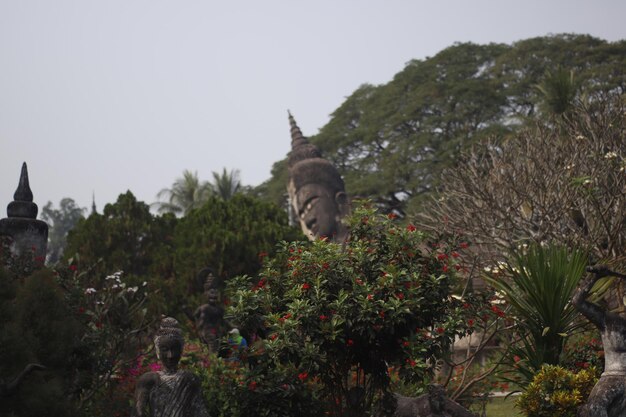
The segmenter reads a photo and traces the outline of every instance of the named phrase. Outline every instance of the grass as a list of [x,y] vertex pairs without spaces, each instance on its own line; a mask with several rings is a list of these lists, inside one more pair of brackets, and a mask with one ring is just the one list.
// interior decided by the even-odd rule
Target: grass
[[518,409],[514,407],[515,401],[517,397],[512,397],[507,398],[501,397],[491,399],[488,404],[486,410],[486,417],[522,417],[522,415]]

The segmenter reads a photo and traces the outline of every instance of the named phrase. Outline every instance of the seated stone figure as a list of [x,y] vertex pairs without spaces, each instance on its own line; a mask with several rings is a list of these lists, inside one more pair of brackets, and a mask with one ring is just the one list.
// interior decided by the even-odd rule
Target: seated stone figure
[[433,384],[428,387],[428,392],[415,398],[396,395],[397,407],[393,417],[475,417],[475,415],[454,401],[446,397],[444,388],[440,385]]
[[623,314],[619,314],[604,310],[597,305],[586,300],[592,287],[598,279],[608,276],[614,276],[626,279],[626,275],[620,274],[610,270],[605,266],[594,266],[586,269],[592,274],[584,280],[574,294],[572,302],[579,311],[600,330],[604,349],[605,369],[599,380],[592,390],[586,403],[579,411],[579,415],[583,417],[609,417],[626,416],[626,318]]
[[288,158],[288,164],[290,180],[288,186],[292,212],[297,216],[303,231],[310,240],[325,237],[333,241],[340,243],[344,242],[347,236],[347,231],[341,220],[349,211],[349,201],[345,189],[344,183],[337,169],[327,160],[322,158],[318,148],[307,140],[302,133],[290,113],[289,118],[291,127],[292,149]]
[[227,323],[224,319],[224,309],[219,303],[219,292],[217,288],[217,282],[212,273],[208,273],[204,288],[208,303],[204,304],[197,308],[194,314],[194,319],[200,338],[209,348],[212,353],[217,353],[219,349],[219,340],[225,333],[227,327]]
[[157,355],[163,366],[163,371],[149,372],[141,376],[137,383],[135,394],[135,405],[133,411],[133,416],[140,417],[209,417],[203,402],[200,383],[196,376],[191,372],[178,369],[178,363],[181,357],[184,345],[184,340],[177,321],[172,318],[168,317],[163,319],[154,340]]

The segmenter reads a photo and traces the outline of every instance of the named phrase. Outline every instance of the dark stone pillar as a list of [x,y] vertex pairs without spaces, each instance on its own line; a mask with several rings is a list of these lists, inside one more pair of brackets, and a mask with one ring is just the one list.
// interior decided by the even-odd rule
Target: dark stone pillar
[[7,207],[7,218],[0,219],[0,236],[7,236],[11,238],[11,242],[10,249],[13,256],[21,256],[31,252],[34,257],[40,257],[45,260],[47,247],[48,231],[48,226],[44,221],[36,220],[38,209],[37,205],[33,201],[33,194],[30,188],[26,163],[24,161],[22,168],[18,186],[14,196],[14,200]]

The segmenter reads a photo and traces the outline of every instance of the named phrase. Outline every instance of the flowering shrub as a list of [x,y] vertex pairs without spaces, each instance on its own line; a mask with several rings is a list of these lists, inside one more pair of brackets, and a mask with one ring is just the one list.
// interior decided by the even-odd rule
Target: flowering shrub
[[232,320],[249,333],[261,332],[268,335],[261,361],[270,369],[296,369],[300,379],[314,379],[319,382],[328,413],[339,416],[357,410],[364,415],[388,407],[390,377],[387,366],[393,366],[404,381],[424,385],[432,375],[440,358],[447,355],[454,337],[468,335],[475,325],[471,306],[476,300],[451,297],[458,263],[456,254],[460,243],[452,239],[432,242],[412,225],[402,227],[366,207],[360,207],[348,220],[351,233],[349,240],[342,246],[322,239],[311,243],[282,243],[275,258],[267,260],[258,280],[243,275],[230,281],[228,289],[232,304],[227,312]]
[[591,332],[587,332],[571,337],[567,342],[564,349],[564,357],[562,365],[569,370],[576,372],[582,369],[587,369],[592,367],[596,369],[601,373],[604,369],[604,351],[602,342],[598,331],[596,330]]
[[595,368],[584,369],[575,374],[559,366],[544,365],[527,387],[525,392],[517,400],[516,404],[527,417],[575,417],[579,406],[587,399],[598,378],[598,374]]

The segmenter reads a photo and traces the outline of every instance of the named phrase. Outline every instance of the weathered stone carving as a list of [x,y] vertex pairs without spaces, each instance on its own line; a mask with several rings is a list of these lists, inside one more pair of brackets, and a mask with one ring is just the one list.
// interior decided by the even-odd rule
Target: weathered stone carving
[[293,212],[297,217],[303,231],[310,240],[322,237],[326,237],[336,242],[343,242],[347,236],[347,231],[341,220],[349,211],[349,203],[343,180],[335,167],[327,160],[321,157],[319,149],[305,138],[293,117],[289,112],[289,120],[291,128],[292,148],[288,158],[288,166],[290,178],[288,186],[288,191]]
[[22,166],[18,187],[14,195],[14,201],[8,204],[7,209],[7,218],[0,219],[0,236],[7,236],[11,238],[10,250],[13,255],[18,256],[28,253],[32,253],[37,258],[45,259],[47,247],[48,231],[48,225],[44,222],[40,220],[36,220],[38,209],[37,205],[33,202],[33,194],[30,188],[26,163],[24,162]]
[[209,417],[202,398],[201,386],[197,377],[191,372],[178,369],[178,363],[182,355],[184,344],[184,338],[176,320],[170,317],[163,319],[154,340],[157,355],[163,366],[163,371],[149,372],[141,376],[137,383],[135,394],[135,405],[133,411],[133,416],[168,417]]
[[605,368],[599,380],[592,390],[586,403],[579,411],[579,415],[583,417],[614,417],[626,415],[626,316],[604,310],[597,305],[586,300],[592,287],[598,279],[609,276],[613,276],[626,279],[626,275],[611,271],[607,266],[595,266],[586,268],[591,274],[578,287],[572,299],[574,306],[590,321],[600,330],[604,348]]
[[16,377],[9,381],[7,381],[0,377],[0,398],[5,397],[11,396],[17,389],[21,383],[28,375],[34,371],[43,370],[47,367],[39,364],[32,363],[27,365],[21,373]]
[[440,385],[433,384],[428,387],[428,392],[420,396],[414,398],[401,396],[396,394],[397,407],[393,417],[475,417],[475,415],[454,401],[446,397],[444,388]]
[[200,272],[206,279],[204,288],[208,303],[204,304],[197,308],[194,314],[194,319],[200,338],[209,348],[211,352],[218,353],[220,339],[225,333],[227,327],[227,323],[224,319],[224,308],[220,305],[218,285],[218,281],[210,267]]

